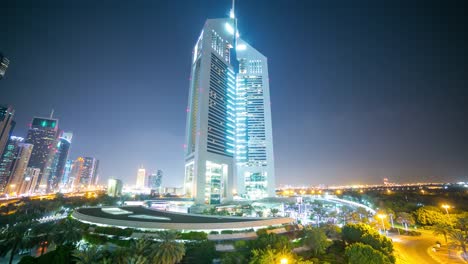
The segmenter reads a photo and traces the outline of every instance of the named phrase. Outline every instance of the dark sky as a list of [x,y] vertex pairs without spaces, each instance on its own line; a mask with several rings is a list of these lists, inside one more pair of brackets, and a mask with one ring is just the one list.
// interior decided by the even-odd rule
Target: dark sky
[[[394,181],[449,181],[468,180],[468,129],[467,10],[461,1],[335,1],[237,0],[240,35],[269,58],[270,80],[277,182],[281,184],[321,184],[379,183],[385,176]],[[61,128],[74,133],[71,156],[75,158],[80,155],[95,156],[101,160],[101,178],[117,177],[134,184],[138,167],[141,163],[149,170],[160,168],[165,171],[164,185],[181,185],[183,180],[183,146],[192,48],[206,18],[226,17],[230,7],[230,0],[184,1],[180,0],[126,1],[0,1],[0,50],[12,60],[6,78],[0,81],[0,102],[14,105],[18,124],[14,135],[25,136],[28,124],[33,116],[47,116],[53,107]]]

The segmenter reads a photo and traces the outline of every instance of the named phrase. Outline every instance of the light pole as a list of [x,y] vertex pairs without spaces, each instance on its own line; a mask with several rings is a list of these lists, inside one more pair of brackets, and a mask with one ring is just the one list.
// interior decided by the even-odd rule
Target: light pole
[[442,207],[443,208],[446,210],[447,215],[449,215],[449,211],[447,210],[451,207],[449,205],[445,204],[443,204]]
[[385,235],[386,231],[384,221],[384,220],[386,217],[386,215],[384,214],[378,214],[379,215],[377,215],[379,219],[380,217],[382,224],[383,232]]

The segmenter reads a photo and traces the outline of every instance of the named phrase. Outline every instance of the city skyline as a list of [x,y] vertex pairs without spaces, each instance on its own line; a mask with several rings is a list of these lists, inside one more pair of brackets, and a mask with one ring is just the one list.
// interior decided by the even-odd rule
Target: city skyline
[[[466,56],[461,47],[465,37],[460,34],[461,27],[448,17],[459,17],[454,7],[444,7],[432,22],[404,11],[391,11],[382,6],[364,8],[357,3],[355,8],[343,4],[336,10],[324,2],[291,4],[291,11],[280,12],[285,2],[275,1],[268,5],[266,1],[239,1],[237,10],[248,41],[268,56],[272,79],[271,92],[278,184],[297,184],[375,183],[387,178],[399,182],[422,181],[457,181],[467,177],[467,143],[464,137],[468,130],[463,120],[466,78],[462,76],[467,67],[461,63]],[[79,10],[89,7],[91,2],[62,5],[60,15],[48,10],[49,20],[37,13],[39,6],[28,13],[19,6],[12,6],[6,28],[0,29],[0,50],[10,61],[5,78],[1,80],[2,103],[14,105],[17,123],[13,135],[26,138],[27,124],[33,116],[44,116],[53,107],[62,126],[74,132],[72,158],[81,153],[100,158],[103,180],[113,177],[129,182],[139,164],[158,166],[165,163],[168,185],[182,185],[183,178],[185,115],[191,44],[196,40],[204,20],[228,14],[229,1],[207,1],[206,8],[183,2],[187,10],[178,8],[176,3],[143,4],[148,12],[122,29],[122,35],[142,41],[125,42],[117,34],[118,18],[122,11],[105,3],[97,4],[97,10],[111,10],[105,17],[109,21],[86,33],[77,21],[83,21],[81,15],[71,11],[76,4]],[[178,33],[172,33],[157,24],[166,18],[165,13],[180,15],[177,28],[186,26]],[[55,43],[49,37],[34,35],[34,29],[49,28],[52,36],[59,35],[63,41]],[[39,21],[33,28],[14,20],[24,12],[28,19]],[[72,45],[72,39],[91,35],[88,41],[97,45]],[[58,77],[50,75],[39,63],[44,63],[59,72]],[[128,19],[135,18],[140,6],[136,6],[123,16]],[[12,41],[7,41],[16,28],[26,30],[24,36],[15,36]],[[111,73],[114,65],[125,65],[133,67]],[[92,60],[89,69],[81,68],[86,64],[77,54]],[[364,18],[350,14],[349,10],[357,10],[368,15]],[[430,46],[422,46],[428,38],[441,40]],[[121,157],[117,142],[130,154]],[[413,10],[423,14],[437,8],[428,4],[427,10]],[[392,31],[408,28],[392,40]],[[113,45],[97,35],[108,33]],[[27,43],[38,39],[34,48],[27,44],[18,46],[14,43]],[[284,40],[278,37],[291,34],[299,37]],[[76,67],[63,62],[71,59],[78,61]],[[90,22],[106,20],[100,16],[92,16]],[[52,26],[53,21],[65,21],[64,26]],[[157,58],[172,62],[168,64],[153,62]],[[70,34],[63,31],[68,26],[77,32]],[[302,9],[310,12],[299,12],[295,18],[291,14]],[[264,6],[269,12],[254,12]],[[273,16],[281,14],[281,25]],[[435,67],[436,63],[446,65],[446,69]],[[64,105],[63,98],[74,98]],[[400,54],[414,54],[402,59]],[[159,45],[158,38],[168,39]],[[127,110],[118,110],[127,103]],[[385,13],[390,18],[378,18]],[[403,18],[401,22],[393,24],[398,18]],[[304,57],[297,63],[300,53]],[[71,18],[61,17],[71,13]],[[166,56],[161,50],[170,51]],[[349,34],[361,36],[352,38]],[[104,52],[106,45],[111,48]]]

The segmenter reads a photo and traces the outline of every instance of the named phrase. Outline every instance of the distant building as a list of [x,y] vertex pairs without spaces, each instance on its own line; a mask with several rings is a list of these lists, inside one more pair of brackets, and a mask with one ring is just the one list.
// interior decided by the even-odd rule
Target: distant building
[[70,132],[63,132],[61,136],[58,141],[57,147],[57,151],[55,157],[55,161],[54,163],[55,167],[49,181],[51,186],[50,189],[57,191],[62,183],[65,172],[69,154],[71,145],[71,142],[73,134]]
[[136,184],[136,187],[139,188],[144,188],[145,186],[146,170],[142,167],[138,169]]
[[30,167],[26,169],[24,174],[24,178],[20,185],[18,192],[19,195],[30,195],[34,193],[35,191],[34,189],[37,184],[40,173],[40,169],[34,168],[30,168]]
[[28,164],[33,147],[33,145],[29,144],[25,144],[23,138],[17,137],[12,136],[8,142],[7,146],[4,153],[1,158],[0,163],[0,192],[4,193],[3,192],[11,194],[17,194],[17,190],[23,178],[24,173]]
[[8,67],[10,62],[4,55],[0,53],[0,78],[1,80],[4,76]]
[[47,191],[49,183],[49,179],[48,178],[53,168],[55,155],[57,150],[58,134],[58,120],[51,118],[44,118],[34,117],[26,139],[26,143],[35,145],[34,146],[28,166],[28,167],[40,169],[40,173],[37,187],[41,193]]
[[83,174],[84,164],[84,158],[80,157],[78,157],[73,163],[71,169],[68,180],[68,188],[71,190],[76,190],[80,188],[81,188],[81,183],[80,185],[81,179],[81,175]]
[[147,187],[151,189],[151,190],[155,190],[157,193],[161,193],[162,190],[161,189],[162,182],[163,172],[162,170],[157,170],[157,172],[149,175],[148,178],[148,182]]
[[184,188],[182,187],[166,187],[165,186],[163,194],[177,195],[179,196],[184,194]]
[[83,186],[87,187],[96,185],[97,177],[98,165],[99,163],[97,159],[92,157],[83,157],[84,160],[82,173],[80,179],[80,184]]
[[122,191],[123,185],[121,180],[117,179],[109,179],[108,182],[107,195],[113,197],[120,197],[122,193]]
[[14,110],[12,106],[2,105],[0,105],[0,158],[2,155],[4,150],[5,150],[8,140],[9,140],[15,125],[14,118]]
[[70,182],[69,179],[73,163],[73,160],[67,159],[64,170],[64,172],[61,183],[61,187],[64,188],[70,188],[71,184],[68,183]]

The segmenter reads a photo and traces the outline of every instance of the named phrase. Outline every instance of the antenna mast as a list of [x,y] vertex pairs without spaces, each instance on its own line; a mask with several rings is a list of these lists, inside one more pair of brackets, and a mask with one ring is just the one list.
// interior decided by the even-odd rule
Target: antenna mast
[[54,111],[54,109],[51,110],[50,119],[54,118],[53,117]]

